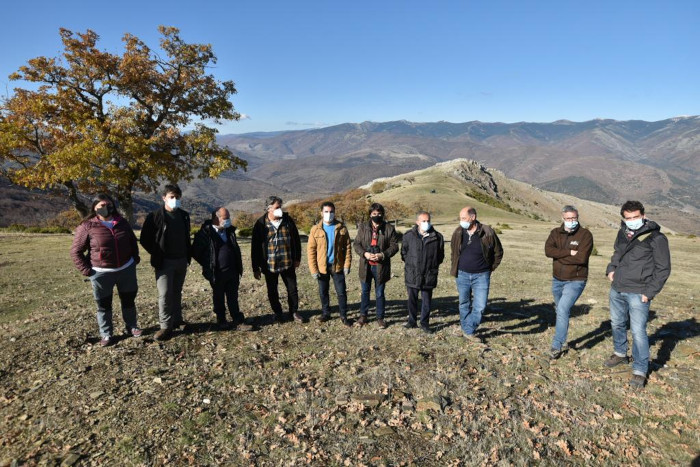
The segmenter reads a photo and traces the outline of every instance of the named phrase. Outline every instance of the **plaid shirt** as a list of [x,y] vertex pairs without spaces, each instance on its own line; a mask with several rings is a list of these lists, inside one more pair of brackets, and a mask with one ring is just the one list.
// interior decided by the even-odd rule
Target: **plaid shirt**
[[268,230],[267,235],[267,265],[270,272],[278,273],[286,270],[292,267],[293,262],[292,258],[291,237],[288,226],[286,222],[282,222],[277,229],[268,219],[266,225]]

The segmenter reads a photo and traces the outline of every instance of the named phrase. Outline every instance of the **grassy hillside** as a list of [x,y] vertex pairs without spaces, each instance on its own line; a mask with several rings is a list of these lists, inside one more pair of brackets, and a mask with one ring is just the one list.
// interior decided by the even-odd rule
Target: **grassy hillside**
[[[74,268],[68,256],[71,236],[1,235],[0,247],[0,465],[78,463],[85,465],[217,464],[250,465],[491,465],[499,463],[608,464],[689,465],[700,451],[698,405],[700,339],[696,302],[700,294],[696,271],[700,250],[699,240],[670,235],[674,269],[667,286],[653,303],[648,333],[652,336],[651,371],[648,387],[639,394],[626,388],[631,368],[607,369],[601,363],[612,352],[604,268],[611,252],[614,229],[597,228],[593,231],[600,256],[592,257],[590,282],[572,314],[568,354],[552,364],[547,357],[554,321],[550,284],[550,261],[543,256],[543,244],[554,223],[537,222],[477,205],[484,221],[508,222],[512,228],[502,232],[506,258],[493,276],[489,304],[480,333],[489,347],[477,348],[466,344],[458,331],[456,289],[444,263],[430,321],[437,331],[432,337],[402,327],[406,313],[401,259],[393,258],[394,276],[386,288],[389,329],[344,327],[335,319],[322,325],[315,320],[320,310],[317,288],[304,264],[299,271],[301,310],[312,322],[272,325],[264,287],[246,269],[241,287],[241,308],[260,328],[255,333],[213,331],[209,287],[194,264],[190,267],[184,291],[185,315],[192,329],[163,344],[151,339],[157,327],[157,296],[153,274],[146,257],[138,269],[140,290],[137,300],[140,323],[148,331],[143,339],[122,339],[114,347],[99,348],[91,289]],[[437,227],[448,236],[457,223],[448,219],[461,203],[442,196],[445,185],[434,194],[445,223]],[[360,288],[355,268],[348,281],[350,317],[357,318]],[[249,244],[242,244],[245,264],[249,264]],[[115,330],[123,325],[116,310]]]

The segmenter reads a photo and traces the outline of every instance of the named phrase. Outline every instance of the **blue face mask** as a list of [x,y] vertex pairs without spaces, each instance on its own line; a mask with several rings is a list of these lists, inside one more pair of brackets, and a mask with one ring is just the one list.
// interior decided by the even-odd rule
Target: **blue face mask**
[[230,219],[225,219],[221,222],[220,226],[224,228],[228,228],[231,227],[232,223]]
[[177,209],[181,207],[181,200],[176,198],[168,198],[166,202],[168,206],[172,209]]
[[633,230],[637,230],[642,227],[644,223],[644,218],[634,220],[624,221],[628,229]]
[[564,221],[565,228],[569,230],[573,230],[574,229],[579,225],[578,221]]
[[429,231],[431,227],[431,223],[429,222],[420,222],[420,228],[422,232],[427,232]]
[[460,221],[460,226],[464,229],[469,229],[471,225],[471,222],[467,221]]

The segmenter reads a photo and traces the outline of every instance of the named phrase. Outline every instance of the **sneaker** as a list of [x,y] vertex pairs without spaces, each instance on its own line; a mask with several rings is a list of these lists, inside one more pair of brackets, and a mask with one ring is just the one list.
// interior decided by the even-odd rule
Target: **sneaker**
[[106,347],[111,345],[114,344],[114,340],[112,336],[108,335],[101,338],[99,345],[102,347]]
[[629,363],[629,357],[625,356],[621,357],[616,354],[612,354],[604,363],[605,366],[611,368],[623,363]]
[[174,331],[170,328],[164,328],[166,329],[161,329],[155,333],[154,338],[157,341],[165,341],[169,340],[172,336]]
[[344,317],[341,319],[342,324],[347,327],[351,327],[353,323],[348,319]]
[[633,374],[633,375],[629,382],[629,386],[634,389],[643,389],[645,384],[646,379],[645,376],[640,375],[636,374]]
[[413,329],[417,327],[416,323],[410,322],[406,322],[403,327],[407,329]]
[[383,320],[385,319],[378,319],[377,322],[378,327],[381,329],[386,329],[387,327],[387,323]]
[[433,334],[434,332],[429,326],[425,326],[421,325],[420,328],[423,333],[428,334]]
[[295,321],[301,323],[305,323],[309,320],[307,320],[302,315],[297,312],[291,315],[291,318]]
[[318,320],[321,324],[322,323],[329,321],[331,319],[330,315],[326,314],[322,314],[319,318]]
[[368,321],[366,315],[361,315],[356,323],[361,327],[367,324]]
[[141,337],[143,333],[142,329],[138,328],[139,327],[134,327],[127,331],[127,333],[131,335],[133,337]]
[[562,356],[562,355],[564,352],[564,350],[562,349],[558,349],[552,348],[551,347],[549,356],[551,360],[555,360]]

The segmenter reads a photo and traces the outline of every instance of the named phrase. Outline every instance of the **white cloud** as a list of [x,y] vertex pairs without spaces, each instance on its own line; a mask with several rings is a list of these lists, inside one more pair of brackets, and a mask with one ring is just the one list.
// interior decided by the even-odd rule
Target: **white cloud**
[[252,119],[249,114],[241,113],[240,116],[240,120],[252,120]]

